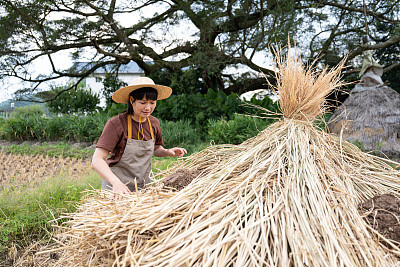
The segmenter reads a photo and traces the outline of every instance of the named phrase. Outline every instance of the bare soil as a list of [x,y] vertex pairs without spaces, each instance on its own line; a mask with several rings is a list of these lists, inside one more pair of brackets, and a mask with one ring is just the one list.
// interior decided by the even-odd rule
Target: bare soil
[[191,183],[193,179],[195,179],[200,173],[200,171],[187,169],[180,169],[176,171],[176,172],[169,175],[163,179],[164,185],[164,187],[173,188],[179,191],[181,190]]
[[[367,222],[371,226],[386,238],[396,242],[397,246],[400,246],[400,199],[390,194],[384,194],[382,195],[377,195],[371,199],[363,203],[359,206],[360,212],[364,215]],[[387,245],[386,241],[381,243]]]

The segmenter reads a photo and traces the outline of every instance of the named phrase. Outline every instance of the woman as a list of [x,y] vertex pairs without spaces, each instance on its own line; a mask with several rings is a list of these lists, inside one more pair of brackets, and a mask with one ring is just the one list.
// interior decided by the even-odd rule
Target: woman
[[[131,85],[121,88],[114,93],[112,98],[115,102],[128,104],[128,110],[112,118],[106,123],[101,136],[97,143],[95,151],[92,160],[92,166],[100,175],[103,179],[102,188],[111,190],[116,193],[124,194],[128,194],[138,188],[143,188],[145,184],[150,183],[151,161],[152,156],[163,157],[169,156],[171,157],[182,156],[188,152],[183,148],[175,148],[167,149],[163,148],[163,142],[159,120],[150,115],[155,109],[157,100],[168,98],[172,94],[172,89],[166,86],[156,85],[150,78],[144,77],[133,79]],[[110,158],[106,158],[110,152]]]

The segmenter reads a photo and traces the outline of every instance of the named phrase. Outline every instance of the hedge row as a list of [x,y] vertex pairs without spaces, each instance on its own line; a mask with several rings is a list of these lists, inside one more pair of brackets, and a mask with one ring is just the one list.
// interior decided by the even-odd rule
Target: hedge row
[[[41,116],[19,116],[7,119],[0,120],[0,139],[9,140],[18,140],[61,141],[84,142],[96,142],[100,135],[106,122],[109,117],[103,114],[95,114],[97,115],[79,116],[70,115],[66,116],[47,117]],[[199,144],[212,141],[218,144],[226,143],[237,144],[255,135],[260,131],[266,128],[271,122],[271,120],[249,117],[235,114],[231,120],[219,119],[221,120],[208,120],[206,124],[202,127],[194,124],[188,120],[170,121],[160,120],[165,147],[184,146],[195,146]]]

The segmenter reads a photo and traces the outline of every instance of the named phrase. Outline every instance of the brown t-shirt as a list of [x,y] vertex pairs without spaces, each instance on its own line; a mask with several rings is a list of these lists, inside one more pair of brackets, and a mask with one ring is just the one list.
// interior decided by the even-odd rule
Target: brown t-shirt
[[[95,148],[102,148],[110,151],[110,156],[107,160],[108,165],[111,167],[118,163],[121,158],[124,151],[125,147],[128,138],[127,111],[108,120],[98,141]],[[149,117],[153,130],[155,141],[155,149],[163,144],[162,134],[161,132],[160,123],[158,119],[150,115]],[[142,124],[143,127],[144,141],[147,141],[151,139],[151,135],[148,120],[147,122],[147,118]],[[137,140],[138,138],[139,123],[132,119],[132,138]],[[142,134],[140,131],[140,140],[142,140]]]

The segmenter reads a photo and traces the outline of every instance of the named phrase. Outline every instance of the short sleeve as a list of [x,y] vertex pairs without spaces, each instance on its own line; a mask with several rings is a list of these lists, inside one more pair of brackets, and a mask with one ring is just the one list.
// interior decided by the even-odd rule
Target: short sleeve
[[163,144],[163,139],[161,129],[159,126],[156,133],[155,141],[155,145],[158,146],[164,145]]
[[114,152],[117,145],[120,139],[120,138],[119,134],[112,121],[110,120],[109,120],[104,127],[103,131],[96,145],[96,148],[103,148],[111,152]]
[[150,118],[152,125],[153,130],[155,135],[155,146],[156,148],[164,144],[162,135],[160,123],[158,119],[152,116]]

